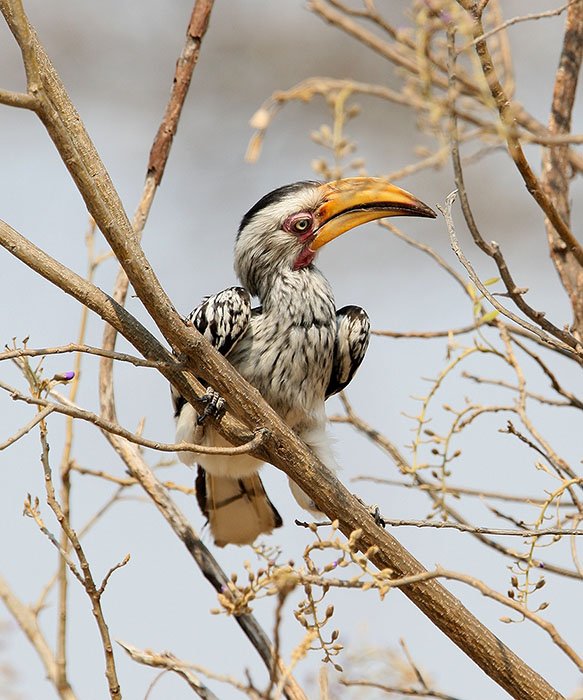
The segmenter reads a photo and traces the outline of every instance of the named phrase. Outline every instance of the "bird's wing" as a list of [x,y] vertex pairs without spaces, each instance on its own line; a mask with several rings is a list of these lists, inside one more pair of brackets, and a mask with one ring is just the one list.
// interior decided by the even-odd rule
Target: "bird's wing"
[[[205,298],[198,307],[193,310],[186,319],[187,323],[191,323],[221,354],[227,356],[246,331],[251,317],[251,300],[248,292],[243,287],[231,287],[211,296]],[[172,387],[172,397],[174,405],[175,417],[179,416],[185,402],[184,398]]]
[[234,346],[242,337],[248,326],[251,315],[251,306],[249,293],[243,287],[231,287],[217,294],[207,297],[186,319],[222,354],[227,356]]
[[349,384],[362,361],[368,348],[370,333],[370,324],[368,316],[362,308],[355,306],[346,306],[336,312],[337,325],[332,372],[326,392],[326,399],[341,391]]

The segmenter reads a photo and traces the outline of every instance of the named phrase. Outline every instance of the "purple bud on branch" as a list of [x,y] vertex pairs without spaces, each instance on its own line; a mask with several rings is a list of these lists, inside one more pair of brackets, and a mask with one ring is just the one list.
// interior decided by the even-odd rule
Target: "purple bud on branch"
[[56,381],[68,381],[72,380],[75,376],[75,372],[73,371],[67,371],[69,372],[62,373],[58,373],[53,376],[53,380]]

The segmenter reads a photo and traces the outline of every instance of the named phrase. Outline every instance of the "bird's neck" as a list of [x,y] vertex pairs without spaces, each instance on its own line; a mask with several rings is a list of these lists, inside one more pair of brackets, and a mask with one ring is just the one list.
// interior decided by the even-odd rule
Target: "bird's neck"
[[263,309],[263,314],[273,314],[280,317],[285,316],[294,323],[303,325],[326,324],[335,319],[335,304],[333,295],[330,285],[322,273],[313,266],[297,270],[281,270],[261,292],[259,296]]

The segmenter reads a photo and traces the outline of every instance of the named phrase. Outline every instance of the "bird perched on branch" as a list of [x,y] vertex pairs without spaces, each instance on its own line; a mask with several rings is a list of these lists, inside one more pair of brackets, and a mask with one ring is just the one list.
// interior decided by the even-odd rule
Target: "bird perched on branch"
[[[337,467],[326,432],[325,400],[348,385],[363,360],[369,341],[369,318],[363,309],[350,305],[337,310],[329,283],[313,263],[320,248],[343,233],[363,223],[390,216],[436,217],[434,211],[407,192],[380,179],[360,177],[326,183],[303,181],[276,189],[263,197],[243,217],[235,244],[234,267],[242,286],[229,288],[204,300],[187,318],[262,396],[329,469]],[[209,523],[216,544],[251,544],[260,533],[269,533],[282,524],[281,517],[267,496],[257,472],[263,463],[247,453],[234,456],[179,452],[181,462],[199,465],[196,485],[198,502]],[[179,394],[173,391],[178,441],[215,446],[229,445]],[[308,511],[319,512],[310,498],[290,479],[290,487],[298,503]],[[251,298],[258,297],[260,306],[252,309]],[[209,389],[213,407],[217,408],[217,399]]]

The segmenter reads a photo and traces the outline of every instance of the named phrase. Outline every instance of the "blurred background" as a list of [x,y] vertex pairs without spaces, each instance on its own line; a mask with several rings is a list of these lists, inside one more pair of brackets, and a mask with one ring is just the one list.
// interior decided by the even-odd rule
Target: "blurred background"
[[[301,0],[219,0],[216,4],[162,184],[144,233],[143,247],[178,310],[186,314],[205,296],[233,284],[232,243],[241,217],[263,194],[282,184],[314,177],[310,162],[326,155],[309,135],[332,118],[324,99],[286,106],[269,129],[259,161],[251,166],[243,159],[252,132],[248,120],[269,95],[314,74],[398,86],[398,80],[389,64],[311,14]],[[190,0],[80,3],[69,0],[27,0],[25,7],[103,159],[130,215],[139,201],[149,150],[163,113],[191,9]],[[129,552],[132,561],[111,579],[103,602],[112,637],[143,648],[172,651],[176,656],[240,678],[248,668],[260,687],[266,682],[262,665],[232,619],[210,615],[216,596],[153,506],[136,490],[115,505],[86,538],[85,545],[97,579]],[[320,255],[319,264],[333,285],[338,307],[351,303],[366,307],[375,329],[434,330],[472,323],[472,309],[453,281],[429,259],[372,224],[338,240]],[[39,120],[30,112],[0,106],[0,217],[77,272],[86,273],[88,217],[82,201]],[[395,650],[404,637],[415,660],[440,689],[468,700],[485,700],[506,696],[397,590],[381,604],[373,591],[353,598],[341,591],[329,595],[346,652],[337,660],[350,670],[350,654],[372,657],[371,649]],[[530,288],[529,301],[560,326],[570,321],[569,304],[548,258],[542,216],[502,151],[466,171],[468,192],[485,239],[500,242],[518,284]],[[410,442],[418,405],[412,397],[428,391],[424,377],[435,377],[445,364],[446,340],[410,341],[374,337],[365,362],[348,392],[355,411],[402,449]],[[38,436],[34,431],[0,456],[0,572],[25,602],[34,602],[57,566],[54,549],[21,510],[26,493],[39,496],[48,527],[58,531],[45,502]],[[4,345],[28,337],[30,347],[48,347],[76,340],[81,308],[9,255],[0,250],[0,339]],[[463,455],[452,467],[458,484],[536,495],[553,484],[534,468],[535,457],[514,439],[498,433],[506,419],[494,415],[473,426],[462,438]],[[415,146],[431,143],[418,133],[407,109],[359,96],[362,114],[346,126],[370,174],[388,174],[416,160]],[[515,61],[518,101],[546,124],[565,16],[511,27],[509,33]],[[508,585],[510,562],[462,533],[401,528],[394,533],[428,569],[436,564],[471,573],[503,592]],[[474,590],[447,584],[498,636],[565,694],[575,691],[579,675],[539,628],[525,624],[504,625],[497,619],[507,611],[483,600]],[[144,417],[146,437],[172,442],[173,424],[168,386],[154,370],[116,367],[118,414],[121,424],[134,429]],[[68,672],[80,699],[107,696],[99,639],[85,592],[72,580]],[[0,681],[0,697],[35,699],[56,697],[32,648],[4,609],[0,607],[0,663],[11,675]],[[344,483],[362,474],[398,478],[397,470],[380,452],[345,426],[333,425]],[[300,513],[281,473],[264,468],[266,487],[286,522],[267,542],[282,549],[282,558],[299,561],[311,534],[293,524]],[[549,576],[542,600],[553,601],[547,615],[575,648],[581,649],[583,634],[577,604],[581,582]],[[358,482],[351,487],[366,501],[378,503],[387,517],[425,518],[430,504],[421,493]],[[577,464],[581,459],[581,419],[573,412],[534,408],[534,415],[559,453]],[[95,427],[76,425],[73,455],[80,465],[123,475],[123,466]],[[111,495],[111,485],[74,474],[72,524],[80,528]],[[450,167],[422,172],[398,183],[429,204],[442,203],[454,186]],[[5,25],[0,25],[0,87],[23,91],[25,83],[19,51]],[[407,233],[433,246],[457,267],[442,219],[396,221]],[[119,649],[116,654],[122,690],[127,698],[143,698],[157,671],[136,665]],[[0,393],[0,442],[29,420],[33,410]],[[448,420],[437,409],[443,403],[462,404],[468,391],[480,396],[458,373],[440,389],[434,425],[442,428]],[[78,403],[98,412],[97,359],[85,357]],[[251,549],[215,549],[207,533],[203,537],[227,572],[240,571],[245,558],[260,566]],[[184,682],[168,673],[151,692],[151,698],[192,698]],[[461,244],[483,278],[494,276],[494,268],[470,242],[456,209]],[[296,671],[315,698],[320,655],[314,652]],[[292,595],[283,632],[283,652],[288,655],[304,633],[292,616]],[[505,0],[505,17],[553,8],[545,1]],[[49,418],[50,453],[57,467],[64,434],[64,419]],[[580,373],[565,360],[554,365],[562,381],[576,394],[583,391]],[[377,7],[400,25],[407,26],[406,2],[379,0]],[[54,641],[56,598],[53,591],[40,618],[49,641]],[[46,358],[45,377],[72,369],[72,355]],[[110,292],[118,267],[110,260],[99,267],[97,285]],[[204,522],[192,497],[175,496],[199,532]],[[480,500],[467,513],[477,524],[499,524]],[[268,632],[273,630],[273,604],[259,601],[254,611]],[[191,486],[193,475],[181,465],[165,470],[164,477]],[[103,323],[91,315],[87,343],[100,345]],[[4,381],[24,388],[19,370],[4,363],[1,368]],[[127,309],[152,328],[137,298],[128,298]],[[574,223],[581,212],[581,182],[573,187]],[[568,563],[567,541],[548,555]],[[233,690],[211,684],[221,698],[240,697]],[[526,152],[537,169],[541,154],[533,147]],[[536,374],[531,389],[544,390],[548,383]],[[486,375],[479,358],[465,369]],[[572,121],[575,129],[583,123],[580,105]],[[333,399],[328,412],[337,413],[340,405]],[[107,249],[98,235],[97,250]]]

